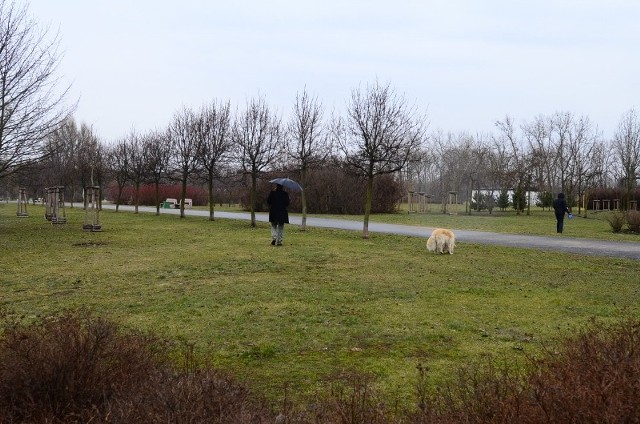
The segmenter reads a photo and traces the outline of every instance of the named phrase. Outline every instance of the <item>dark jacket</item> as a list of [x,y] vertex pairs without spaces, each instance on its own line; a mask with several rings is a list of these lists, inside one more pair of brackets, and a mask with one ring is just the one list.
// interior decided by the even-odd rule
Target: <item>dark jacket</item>
[[563,193],[559,193],[557,198],[553,200],[553,205],[554,211],[556,216],[563,216],[565,212],[568,213],[569,211],[567,202]]
[[270,207],[269,216],[269,222],[277,223],[280,224],[285,223],[289,223],[288,212],[287,208],[290,202],[288,193],[284,191],[279,187],[275,190],[270,192],[268,197],[267,202]]

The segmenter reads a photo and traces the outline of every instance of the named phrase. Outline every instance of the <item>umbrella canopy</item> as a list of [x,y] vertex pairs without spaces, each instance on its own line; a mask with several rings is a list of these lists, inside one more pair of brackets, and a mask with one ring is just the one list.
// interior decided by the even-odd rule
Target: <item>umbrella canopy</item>
[[281,185],[286,188],[297,191],[301,191],[304,189],[303,188],[300,184],[295,181],[288,178],[277,178],[269,181],[272,183]]

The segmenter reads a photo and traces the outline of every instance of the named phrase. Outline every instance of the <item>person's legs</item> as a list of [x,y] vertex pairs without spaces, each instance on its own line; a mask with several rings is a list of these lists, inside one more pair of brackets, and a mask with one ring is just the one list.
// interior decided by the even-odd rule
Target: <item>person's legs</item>
[[563,216],[556,215],[557,225],[557,233],[562,233],[563,231],[563,220],[564,216],[562,215]]
[[284,223],[278,223],[277,227],[276,236],[276,244],[278,245],[282,245],[284,232]]
[[277,224],[275,222],[271,222],[271,233],[272,239],[271,244],[274,245],[276,244],[277,240],[278,232],[277,228]]

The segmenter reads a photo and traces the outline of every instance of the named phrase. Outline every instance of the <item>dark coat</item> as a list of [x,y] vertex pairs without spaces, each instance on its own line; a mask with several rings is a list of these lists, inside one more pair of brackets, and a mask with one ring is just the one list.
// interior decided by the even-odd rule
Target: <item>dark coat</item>
[[288,193],[284,191],[280,188],[270,192],[268,197],[267,202],[270,207],[269,214],[269,222],[280,224],[289,223],[288,211],[287,208],[290,201]]
[[565,212],[569,212],[568,206],[567,202],[563,193],[560,193],[557,198],[553,201],[553,205],[554,211],[556,216],[559,217],[563,216]]

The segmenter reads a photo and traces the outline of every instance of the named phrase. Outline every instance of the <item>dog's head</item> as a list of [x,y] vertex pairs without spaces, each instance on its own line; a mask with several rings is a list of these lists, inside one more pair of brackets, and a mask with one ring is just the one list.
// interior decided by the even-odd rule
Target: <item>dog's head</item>
[[436,250],[436,239],[432,236],[430,236],[427,241],[426,246],[428,251],[432,252]]

